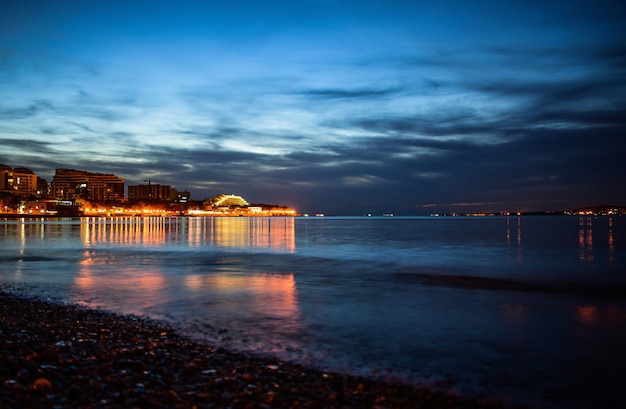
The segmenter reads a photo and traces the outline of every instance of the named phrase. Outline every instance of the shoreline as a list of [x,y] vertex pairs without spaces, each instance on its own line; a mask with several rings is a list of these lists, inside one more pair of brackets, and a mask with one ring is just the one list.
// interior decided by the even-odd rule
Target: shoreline
[[69,408],[76,407],[111,408],[118,407],[178,407],[289,408],[293,407],[358,408],[513,408],[502,402],[480,402],[471,398],[390,381],[379,381],[352,375],[327,372],[269,358],[252,357],[242,353],[213,348],[180,335],[170,327],[158,321],[97,310],[70,304],[59,304],[0,291],[0,400],[6,408],[39,407]]
[[185,214],[178,214],[164,215],[160,214],[148,215],[131,214],[109,215],[92,214],[68,215],[34,214],[0,214],[0,220],[36,219],[71,219],[92,218],[101,219],[99,218],[112,219],[121,219],[132,218],[136,219],[159,218],[196,218],[207,217],[224,218],[241,218],[245,217],[252,218],[260,218],[264,217],[269,218],[292,218],[301,217],[301,215],[253,215],[211,214],[207,215]]

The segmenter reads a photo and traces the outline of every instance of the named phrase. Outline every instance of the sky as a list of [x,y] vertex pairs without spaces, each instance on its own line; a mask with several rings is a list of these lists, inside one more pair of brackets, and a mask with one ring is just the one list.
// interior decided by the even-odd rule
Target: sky
[[626,204],[626,3],[619,1],[452,1],[294,1],[39,1],[21,0],[0,4],[0,163],[13,167],[28,167],[50,182],[57,167],[115,174],[126,179],[127,186],[152,182],[190,191],[192,199],[201,200],[222,193],[237,193],[253,203],[288,205],[302,212],[348,215],[389,213],[408,215],[447,212],[555,210],[605,204]]

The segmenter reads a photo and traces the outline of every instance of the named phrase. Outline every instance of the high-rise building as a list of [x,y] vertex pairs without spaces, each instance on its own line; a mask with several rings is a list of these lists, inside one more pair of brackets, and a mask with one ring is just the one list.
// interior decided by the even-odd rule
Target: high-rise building
[[37,179],[37,196],[40,197],[48,197],[50,188],[50,183],[49,185],[48,181],[43,178],[38,176]]
[[137,200],[169,200],[171,193],[171,187],[167,185],[154,184],[150,183],[148,184],[128,186],[128,199],[132,201]]
[[12,184],[13,181],[12,168],[6,165],[0,164],[0,192],[6,192],[13,193],[14,191]]
[[14,185],[17,188],[18,196],[25,198],[31,196],[37,196],[37,176],[32,170],[25,168],[14,168],[13,171]]
[[83,199],[91,201],[122,201],[124,198],[125,184],[125,179],[118,177],[113,174],[94,173],[80,170],[58,168],[54,176],[51,185],[51,195],[57,199],[66,200],[70,200]]
[[13,169],[5,165],[0,165],[0,191],[8,192],[12,194],[23,198],[27,198],[31,196],[39,196],[37,187],[38,179],[37,175],[30,169],[26,168],[17,168]]

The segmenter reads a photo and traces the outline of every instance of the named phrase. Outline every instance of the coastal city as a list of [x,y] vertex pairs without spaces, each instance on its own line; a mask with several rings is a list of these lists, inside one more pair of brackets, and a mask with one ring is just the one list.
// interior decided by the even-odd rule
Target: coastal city
[[126,186],[126,179],[113,174],[62,168],[57,168],[51,182],[38,175],[30,169],[22,167],[13,168],[0,163],[0,213],[6,215],[43,216],[172,216],[176,215],[241,216],[297,216],[296,210],[283,205],[250,203],[241,196],[233,193],[223,193],[201,200],[191,200],[191,192],[177,190],[173,186],[154,183],[147,179],[144,184]]
[[[149,179],[143,184],[126,186],[126,179],[113,174],[63,168],[57,168],[51,182],[38,175],[29,168],[21,167],[12,168],[0,163],[0,214],[24,216],[220,216],[301,216],[296,210],[284,205],[251,203],[240,195],[232,193],[220,193],[212,197],[197,200],[191,199],[191,192],[178,190],[173,186],[156,183]],[[626,215],[626,207],[615,205],[598,205],[573,209],[553,210],[542,210],[527,212],[504,211],[434,213],[429,215],[435,217],[478,216],[545,215]],[[394,216],[391,212],[382,216]]]

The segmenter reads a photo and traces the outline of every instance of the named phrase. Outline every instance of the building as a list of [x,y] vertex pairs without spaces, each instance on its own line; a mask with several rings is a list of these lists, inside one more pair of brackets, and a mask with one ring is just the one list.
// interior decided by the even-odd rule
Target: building
[[18,213],[29,215],[48,215],[71,216],[78,216],[83,215],[78,206],[70,201],[43,199],[44,200],[29,201],[19,206]]
[[233,194],[220,194],[211,200],[211,205],[213,208],[228,207],[234,206],[237,207],[244,207],[250,205],[243,197]]
[[47,198],[49,194],[50,186],[50,185],[47,180],[38,176],[37,179],[37,197]]
[[0,164],[0,191],[14,194],[15,190],[13,187],[13,175],[12,168],[8,166]]
[[179,191],[167,185],[164,185],[148,183],[147,185],[138,185],[128,186],[128,197],[129,201],[167,201],[177,203],[187,203],[190,199],[190,192],[186,191]]
[[172,189],[170,195],[170,199],[172,202],[179,203],[187,203],[191,200],[189,191],[179,191],[175,189]]
[[14,186],[16,187],[17,191],[19,197],[26,198],[30,196],[38,196],[37,183],[37,176],[32,170],[25,168],[14,168],[13,171]]
[[147,200],[170,200],[171,196],[172,190],[170,186],[166,185],[155,184],[149,183],[150,184],[128,186],[128,198],[130,201]]
[[48,211],[49,204],[47,201],[43,202],[37,202],[29,201],[20,207],[20,213],[32,215],[44,215],[48,214],[49,210]]
[[51,195],[56,198],[62,200],[71,200],[82,199],[90,201],[121,201],[124,199],[125,185],[125,179],[118,177],[113,174],[94,173],[80,170],[66,169],[61,168],[57,169],[51,184]]
[[32,196],[37,197],[41,196],[38,190],[38,177],[31,169],[25,168],[17,168],[13,169],[5,165],[0,165],[0,191],[9,193],[22,198],[27,198]]

